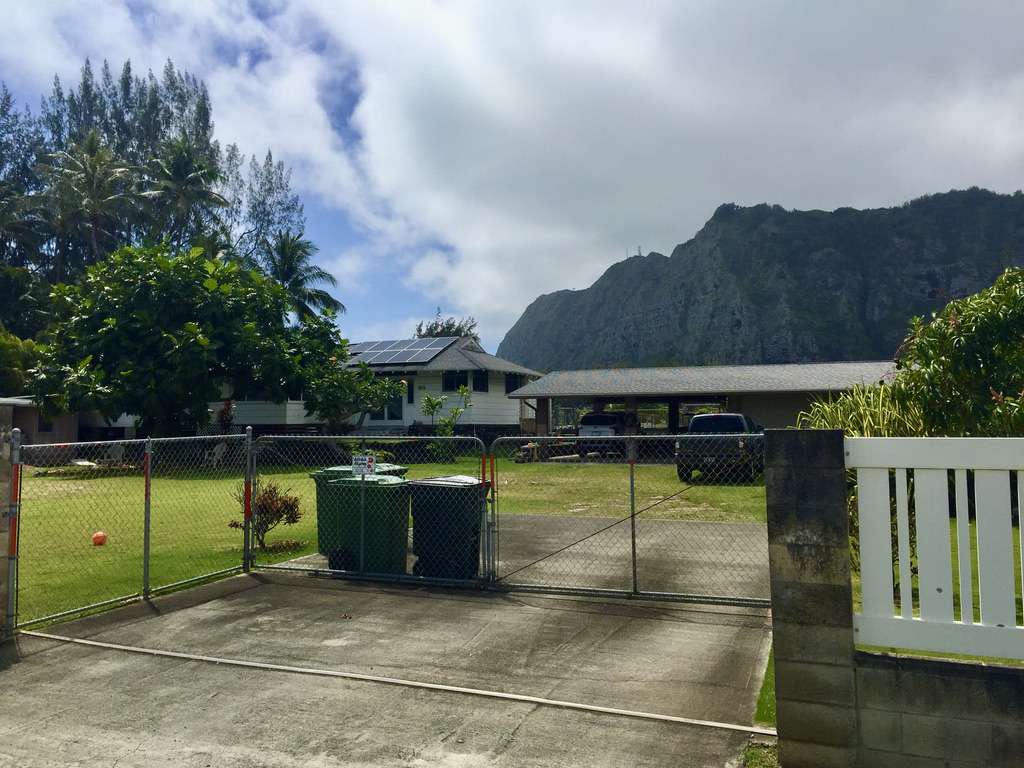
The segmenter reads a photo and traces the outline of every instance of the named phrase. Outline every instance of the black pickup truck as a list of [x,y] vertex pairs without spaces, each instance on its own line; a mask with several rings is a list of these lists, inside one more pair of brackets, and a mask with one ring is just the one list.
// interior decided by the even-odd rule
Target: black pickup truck
[[691,419],[687,435],[680,436],[675,445],[675,459],[680,481],[689,482],[694,472],[699,470],[701,480],[705,482],[752,482],[764,469],[763,430],[748,417],[737,413],[697,414]]

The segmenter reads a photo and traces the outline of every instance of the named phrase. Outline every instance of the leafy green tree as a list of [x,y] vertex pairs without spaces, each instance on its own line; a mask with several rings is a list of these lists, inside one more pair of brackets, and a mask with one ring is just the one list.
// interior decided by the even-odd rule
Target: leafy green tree
[[432,320],[418,323],[415,330],[416,338],[441,337],[467,337],[479,342],[479,335],[477,331],[478,322],[471,316],[467,316],[460,319],[452,316],[443,317],[439,306]]
[[338,283],[332,274],[313,263],[312,259],[318,249],[312,242],[304,238],[302,233],[280,232],[276,233],[267,248],[263,263],[266,273],[284,287],[291,301],[292,307],[301,320],[315,314],[319,311],[344,312],[345,306],[323,289],[315,287],[318,282],[334,286]]
[[286,325],[288,298],[283,288],[259,273],[242,269],[236,264],[207,259],[198,248],[175,256],[164,247],[122,249],[89,268],[78,285],[58,285],[53,292],[55,323],[48,333],[34,377],[37,397],[48,412],[96,409],[109,418],[124,413],[138,415],[145,432],[162,435],[186,432],[209,421],[208,402],[221,399],[225,388],[239,398],[251,395],[282,401],[291,387],[300,386],[302,377],[295,352],[295,331]]
[[34,338],[44,330],[49,321],[49,286],[36,275],[21,267],[0,266],[0,324],[2,328],[23,339]]
[[32,340],[24,340],[5,330],[0,330],[0,396],[17,396],[27,394],[29,385],[29,372],[36,363],[38,353],[37,346]]
[[897,381],[904,398],[920,408],[926,433],[934,435],[1003,436],[1024,434],[1024,269],[1012,268],[1005,271],[992,286],[968,297],[952,301],[929,321],[915,317],[897,356]]

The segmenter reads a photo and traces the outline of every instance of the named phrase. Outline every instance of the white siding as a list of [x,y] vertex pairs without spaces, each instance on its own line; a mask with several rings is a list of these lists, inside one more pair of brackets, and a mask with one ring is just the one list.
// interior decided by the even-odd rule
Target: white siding
[[[422,404],[425,396],[447,396],[447,400],[435,419],[448,415],[453,407],[460,405],[460,400],[456,392],[442,392],[442,377],[440,372],[423,372],[406,378],[413,390],[413,403],[409,403],[407,397],[403,395],[401,420],[371,420],[368,416],[364,422],[364,426],[371,429],[393,429],[406,428],[416,423],[430,425],[430,418],[422,414]],[[488,392],[472,391],[472,374],[469,378],[472,405],[460,418],[459,425],[502,425],[517,426],[519,422],[519,403],[505,395],[503,373],[489,372]]]
[[[396,430],[407,428],[415,423],[430,424],[430,419],[422,414],[421,406],[425,395],[437,396],[446,395],[447,399],[438,417],[447,415],[451,409],[461,403],[456,392],[442,392],[442,377],[440,372],[423,372],[406,379],[413,388],[414,402],[410,404],[404,394],[402,400],[402,418],[398,420],[374,420],[367,415],[364,421],[364,428]],[[488,392],[471,392],[472,405],[459,420],[459,425],[519,425],[520,402],[505,396],[504,374],[491,371],[489,375]],[[234,421],[235,425],[276,425],[319,424],[323,421],[316,416],[306,416],[304,401],[292,400],[282,403],[258,400],[235,401]],[[216,401],[208,405],[214,413],[222,406],[222,402]],[[468,380],[472,390],[472,374]]]
[[[234,402],[234,424],[240,426],[255,425],[290,425],[313,424],[321,423],[319,419],[314,416],[306,416],[304,402],[300,400],[291,400],[279,403],[263,400],[242,400]],[[223,405],[222,401],[210,402],[209,406],[216,419],[216,414]]]

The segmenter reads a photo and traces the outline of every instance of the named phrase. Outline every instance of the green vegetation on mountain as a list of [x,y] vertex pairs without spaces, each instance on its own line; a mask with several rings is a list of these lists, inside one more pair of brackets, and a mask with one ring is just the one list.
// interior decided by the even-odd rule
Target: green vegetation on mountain
[[1024,264],[1024,194],[1003,195],[974,188],[923,197],[899,207],[863,210],[793,211],[770,205],[720,207],[693,239],[676,247],[668,257],[655,253],[631,258],[612,266],[588,289],[544,294],[531,304],[499,345],[498,355],[541,370],[637,365],[760,363],[893,358],[912,317],[929,315],[950,301],[989,286],[1006,267]]

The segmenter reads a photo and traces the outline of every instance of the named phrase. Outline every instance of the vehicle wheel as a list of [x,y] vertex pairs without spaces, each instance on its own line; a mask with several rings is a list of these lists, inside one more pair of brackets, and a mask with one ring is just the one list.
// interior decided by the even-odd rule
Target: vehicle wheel
[[690,482],[693,470],[692,468],[681,465],[677,465],[677,473],[678,477],[681,482]]

